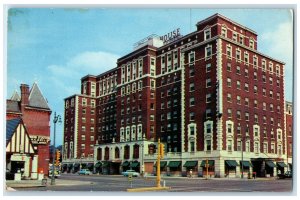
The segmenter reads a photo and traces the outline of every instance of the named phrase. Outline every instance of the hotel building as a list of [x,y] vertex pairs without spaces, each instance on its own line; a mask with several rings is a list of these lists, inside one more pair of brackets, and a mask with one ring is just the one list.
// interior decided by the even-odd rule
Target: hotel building
[[[287,150],[284,85],[284,63],[259,52],[257,48],[258,41],[256,32],[219,14],[214,15],[197,23],[195,31],[183,36],[176,30],[162,37],[152,35],[136,43],[133,51],[117,60],[117,66],[109,71],[97,76],[87,75],[81,79],[81,93],[65,98],[65,115],[63,167],[65,171],[76,171],[83,166],[100,173],[117,174],[130,168],[140,172],[154,174],[156,170],[156,149],[158,137],[165,145],[165,156],[161,163],[162,174],[185,176],[187,171],[192,169],[194,174],[200,176],[210,175],[216,177],[240,177],[241,173],[259,176],[276,176],[278,171],[282,173],[287,170]],[[207,171],[205,163],[208,159],[209,166]]]

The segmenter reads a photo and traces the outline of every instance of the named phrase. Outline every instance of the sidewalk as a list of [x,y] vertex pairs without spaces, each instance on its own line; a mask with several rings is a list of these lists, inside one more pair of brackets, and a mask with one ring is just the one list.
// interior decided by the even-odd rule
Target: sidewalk
[[[242,180],[249,181],[254,180],[258,181],[267,180],[277,180],[277,177],[268,177],[270,178],[264,177],[260,177],[253,179],[254,178],[249,179],[245,177],[243,179],[236,177],[222,177],[224,178],[209,177],[208,180],[235,180],[239,181]],[[202,177],[194,176],[192,178],[184,176],[161,176],[161,179],[193,179],[206,180],[206,177]],[[149,179],[156,178],[156,176],[150,175],[145,176],[147,177],[142,177],[146,179],[149,178]]]
[[[26,188],[41,187],[52,186],[51,183],[51,179],[48,178],[47,181],[46,185],[44,185],[42,184],[42,180],[23,180],[19,181],[9,180],[6,181],[6,187],[7,191],[15,191],[11,188]],[[91,184],[91,182],[83,181],[65,180],[63,180],[58,178],[56,179],[55,180],[55,185],[53,186],[59,186],[76,185],[84,185]]]

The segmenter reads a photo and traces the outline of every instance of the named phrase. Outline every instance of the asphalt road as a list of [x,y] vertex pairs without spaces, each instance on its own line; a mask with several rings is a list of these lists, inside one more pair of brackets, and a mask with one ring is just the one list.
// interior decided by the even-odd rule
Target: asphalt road
[[[279,180],[269,179],[250,179],[252,180],[244,179],[245,180],[237,179],[221,179],[215,178],[207,180],[200,178],[194,178],[180,177],[176,178],[172,177],[168,177],[164,179],[167,186],[172,188],[170,190],[162,192],[227,192],[265,192],[292,192],[292,179],[283,179]],[[119,175],[115,176],[93,175],[80,176],[76,174],[64,174],[56,181],[69,181],[69,183],[76,180],[78,184],[66,185],[58,185],[34,188],[19,188],[18,191],[87,191],[91,191],[95,192],[99,191],[112,192],[125,192],[129,188],[131,188],[131,184],[128,180],[128,178]],[[134,176],[132,183],[132,188],[145,187],[152,187],[156,185],[156,177],[150,177],[146,179],[141,177],[135,178]]]

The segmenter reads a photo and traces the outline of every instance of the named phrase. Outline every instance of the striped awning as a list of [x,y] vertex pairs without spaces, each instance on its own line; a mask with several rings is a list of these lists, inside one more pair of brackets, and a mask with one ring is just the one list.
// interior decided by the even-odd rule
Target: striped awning
[[170,161],[167,166],[171,168],[176,168],[180,166],[181,165],[181,161]]
[[234,160],[225,160],[225,162],[228,166],[229,167],[234,167],[238,166],[238,163]]
[[[214,166],[214,160],[208,160],[209,167]],[[203,160],[201,163],[200,167],[205,167],[206,163],[206,160]]]
[[199,161],[186,161],[186,163],[182,166],[185,167],[193,167],[197,166],[198,162]]
[[266,161],[266,165],[267,165],[272,168],[276,167],[276,165],[271,161]]

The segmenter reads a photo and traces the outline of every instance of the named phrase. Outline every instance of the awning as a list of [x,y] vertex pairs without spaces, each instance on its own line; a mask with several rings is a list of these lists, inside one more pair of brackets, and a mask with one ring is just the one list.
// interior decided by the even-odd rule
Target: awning
[[228,166],[229,167],[234,167],[238,166],[238,163],[234,160],[225,160],[225,162]]
[[130,165],[130,167],[138,167],[140,163],[138,162],[132,162]]
[[243,167],[252,167],[252,164],[248,161],[240,161],[241,165],[243,165]]
[[109,163],[110,162],[105,161],[107,162],[103,162],[102,165],[102,167],[108,167]]
[[266,165],[267,165],[272,168],[276,167],[276,165],[271,161],[266,161]]
[[[214,166],[214,160],[208,160],[209,167]],[[206,160],[202,160],[200,167],[205,167],[206,164]]]
[[73,166],[73,164],[68,164],[68,168],[72,168]]
[[180,166],[181,165],[181,161],[170,161],[167,166],[171,168],[176,168]]
[[85,163],[81,163],[81,168],[84,169],[86,168],[87,164]]
[[62,167],[64,169],[66,169],[68,165],[67,164],[63,164]]
[[95,168],[98,168],[102,166],[102,164],[103,163],[99,162],[95,164]]
[[197,166],[198,162],[196,161],[186,161],[186,163],[182,166],[185,167],[193,167]]
[[75,163],[74,166],[74,168],[77,168],[81,165],[79,163]]
[[128,167],[130,164],[130,162],[126,161],[122,163],[123,168],[124,167]]
[[287,165],[283,162],[277,162],[277,166],[285,168],[283,167],[287,167]]
[[[167,161],[160,161],[160,167],[165,167],[167,165]],[[154,167],[156,167],[157,163],[155,163]]]
[[92,163],[88,163],[87,166],[87,168],[92,168],[94,164]]

